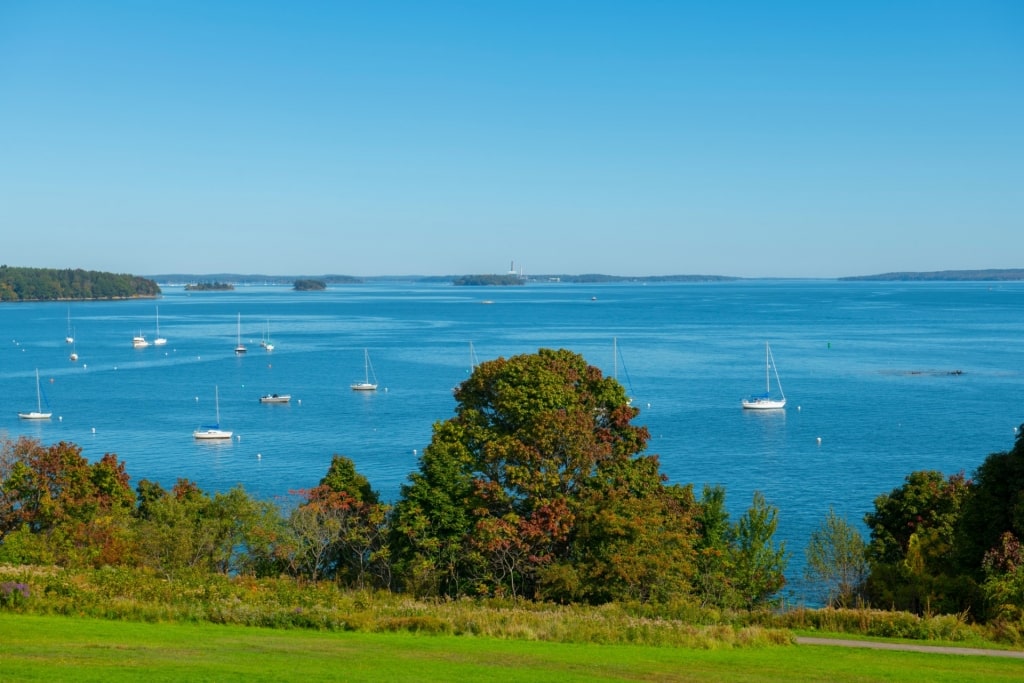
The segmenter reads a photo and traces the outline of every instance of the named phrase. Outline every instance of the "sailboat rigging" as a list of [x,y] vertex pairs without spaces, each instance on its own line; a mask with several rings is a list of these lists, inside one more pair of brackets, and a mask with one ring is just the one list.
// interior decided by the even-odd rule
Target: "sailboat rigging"
[[[765,365],[766,387],[764,394],[753,396],[742,401],[742,407],[745,409],[780,409],[785,407],[786,400],[771,351],[768,343],[766,341],[766,358]],[[778,387],[780,396],[776,398],[772,398],[770,378],[773,371]]]
[[[618,349],[617,344],[617,338],[613,337],[613,378],[618,382],[618,369],[621,353]],[[630,394],[632,394],[633,390],[628,373],[623,362],[622,364]],[[631,404],[633,400],[631,396],[627,396],[627,403]]]
[[231,439],[233,432],[231,431],[220,429],[219,419],[219,395],[217,386],[215,385],[216,422],[208,425],[203,425],[192,432],[195,439],[205,440],[222,439]]
[[167,339],[160,336],[159,321],[159,309],[157,305],[156,310],[156,337],[153,342],[154,345],[164,345],[167,343]]
[[[364,357],[365,377],[363,382],[357,382],[350,385],[350,388],[355,391],[375,391],[378,386],[378,382],[369,359],[368,350],[364,348]],[[372,375],[373,381],[369,381]]]
[[234,350],[235,354],[238,355],[245,354],[247,351],[246,347],[241,343],[240,334],[240,313],[238,314],[237,331],[237,339],[236,346]]
[[74,342],[74,337],[73,330],[71,324],[70,311],[70,307],[68,307],[67,316],[67,321],[68,331],[65,340],[66,343],[70,344]]
[[48,419],[52,416],[52,412],[43,412],[41,405],[41,388],[38,369],[36,369],[37,401],[37,410],[28,412],[19,412],[18,414],[19,418],[26,419]]

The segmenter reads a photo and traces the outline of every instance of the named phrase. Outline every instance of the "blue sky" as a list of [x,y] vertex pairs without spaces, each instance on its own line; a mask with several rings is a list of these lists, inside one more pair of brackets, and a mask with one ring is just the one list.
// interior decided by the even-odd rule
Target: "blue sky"
[[3,1],[0,10],[0,261],[8,265],[89,269],[136,273],[449,274],[505,272],[511,260],[526,273],[601,273],[621,275],[716,274],[750,277],[828,277],[896,271],[1024,267],[1024,2],[728,2],[386,2]]

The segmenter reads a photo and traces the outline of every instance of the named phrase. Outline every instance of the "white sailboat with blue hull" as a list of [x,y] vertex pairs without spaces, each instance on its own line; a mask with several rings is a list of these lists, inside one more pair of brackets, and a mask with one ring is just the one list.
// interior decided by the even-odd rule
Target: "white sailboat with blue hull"
[[232,431],[225,430],[221,429],[219,422],[219,395],[217,387],[215,387],[216,422],[208,425],[203,425],[193,432],[194,438],[200,440],[208,440],[229,439],[234,435]]

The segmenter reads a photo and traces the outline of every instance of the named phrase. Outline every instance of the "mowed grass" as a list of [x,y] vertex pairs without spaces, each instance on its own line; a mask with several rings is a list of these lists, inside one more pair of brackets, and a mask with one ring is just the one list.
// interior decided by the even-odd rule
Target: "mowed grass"
[[973,656],[861,650],[819,646],[784,646],[742,649],[696,650],[651,646],[563,644],[460,636],[310,632],[201,624],[150,624],[63,617],[46,617],[0,614],[0,681],[256,681],[493,681],[859,681],[1024,681],[1024,661]]

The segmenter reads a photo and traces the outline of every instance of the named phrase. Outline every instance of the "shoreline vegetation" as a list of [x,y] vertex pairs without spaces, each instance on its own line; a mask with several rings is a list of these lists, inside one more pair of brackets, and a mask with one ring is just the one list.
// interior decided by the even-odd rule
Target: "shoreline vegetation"
[[[346,284],[360,284],[370,281],[405,281],[431,283],[449,283],[455,286],[516,286],[532,283],[572,283],[576,284],[685,282],[702,283],[728,282],[755,279],[720,275],[678,275],[622,276],[602,274],[555,274],[526,276],[519,274],[492,274],[425,276],[420,275],[356,277],[340,275],[304,276],[276,276],[257,274],[162,274],[148,277],[78,269],[30,268],[1,265],[0,270],[0,302],[37,301],[75,301],[156,298],[163,294],[158,281],[167,286],[184,285],[185,292],[232,291],[238,285],[290,285],[296,291],[321,291],[329,285]],[[791,278],[796,279],[832,279],[845,282],[862,281],[949,282],[1008,282],[1024,280],[1024,268],[1004,269],[952,270],[925,272],[898,272],[830,278]]]

